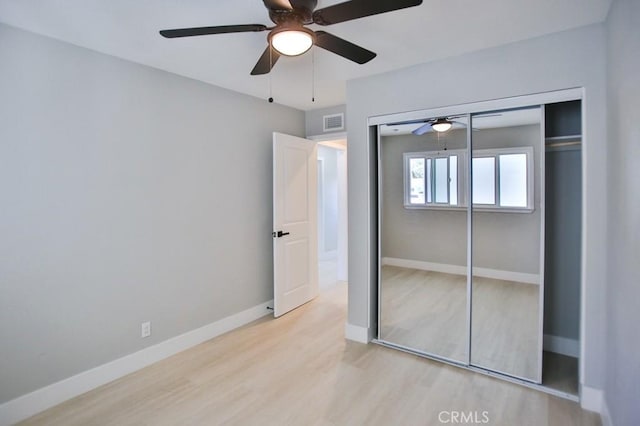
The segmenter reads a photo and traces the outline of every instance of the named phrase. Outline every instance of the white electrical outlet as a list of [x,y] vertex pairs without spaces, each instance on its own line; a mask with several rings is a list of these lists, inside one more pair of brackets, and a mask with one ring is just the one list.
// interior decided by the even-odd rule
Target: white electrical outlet
[[151,322],[149,321],[141,324],[141,337],[144,338],[149,337],[151,334]]

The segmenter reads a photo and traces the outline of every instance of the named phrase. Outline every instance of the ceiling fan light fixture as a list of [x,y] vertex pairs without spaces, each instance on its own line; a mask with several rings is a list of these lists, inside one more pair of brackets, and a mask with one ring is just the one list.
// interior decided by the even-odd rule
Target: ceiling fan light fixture
[[298,56],[308,51],[314,45],[314,32],[303,27],[285,27],[285,28],[273,30],[269,35],[269,41],[272,47],[279,53],[286,56]]
[[448,120],[445,118],[439,118],[433,123],[432,123],[431,127],[437,132],[445,132],[451,129],[452,127],[452,123]]

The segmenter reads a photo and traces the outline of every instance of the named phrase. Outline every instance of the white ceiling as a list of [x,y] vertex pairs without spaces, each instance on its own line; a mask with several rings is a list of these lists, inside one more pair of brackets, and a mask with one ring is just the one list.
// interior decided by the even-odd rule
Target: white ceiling
[[[376,74],[416,64],[603,21],[612,0],[425,0],[421,6],[329,26],[322,29],[376,52],[378,56],[368,64],[358,65],[321,49],[315,48],[315,103],[311,103],[312,87],[312,55],[308,53],[296,58],[280,58],[270,76],[250,76],[250,72],[266,45],[266,32],[216,35],[177,39],[163,39],[157,30],[185,27],[245,24],[271,24],[267,11],[260,0],[0,0],[0,22],[104,53],[265,99],[269,97],[269,78],[275,102],[304,110],[337,105],[345,102],[345,82],[350,79]],[[340,0],[318,0],[318,8],[342,2]],[[313,24],[312,29],[322,28]]]

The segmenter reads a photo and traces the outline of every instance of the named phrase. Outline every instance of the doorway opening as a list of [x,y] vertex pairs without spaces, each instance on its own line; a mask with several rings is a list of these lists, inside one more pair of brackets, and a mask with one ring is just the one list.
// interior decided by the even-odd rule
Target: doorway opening
[[[273,214],[274,316],[278,317],[316,298],[321,287],[338,290],[334,293],[346,293],[347,265],[347,181],[346,140],[327,142],[273,132]],[[318,147],[330,147],[332,151],[323,151],[322,159],[318,157]],[[319,274],[320,259],[323,261],[323,273]],[[319,243],[318,227],[322,227],[322,237]],[[322,165],[318,173],[318,161]],[[320,274],[324,280],[321,286]],[[330,166],[335,172],[329,173]],[[318,192],[322,195],[319,201]]]
[[318,189],[317,193],[318,241],[318,261],[319,287],[320,291],[332,287],[339,282],[347,282],[347,158],[346,139],[318,142]]

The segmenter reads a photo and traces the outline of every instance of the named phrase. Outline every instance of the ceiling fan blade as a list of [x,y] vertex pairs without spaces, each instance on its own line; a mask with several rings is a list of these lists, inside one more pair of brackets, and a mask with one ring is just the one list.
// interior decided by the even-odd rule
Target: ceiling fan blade
[[359,64],[363,64],[371,60],[376,57],[375,53],[338,37],[323,31],[315,31],[316,41],[315,43],[317,46],[355,62]]
[[393,11],[416,6],[422,4],[422,0],[353,0],[316,10],[313,14],[314,23],[321,25],[329,25],[369,16]]
[[415,135],[420,136],[426,133],[431,130],[431,126],[432,124],[431,122],[427,122],[427,123],[419,127],[413,131],[411,132]]
[[172,38],[196,36],[216,34],[248,32],[257,32],[264,31],[268,29],[265,25],[257,24],[250,24],[246,25],[238,25],[220,26],[202,27],[188,28],[165,30],[161,30],[160,33],[163,37]]
[[[458,124],[464,127],[464,128],[468,128],[468,124],[463,122],[452,120],[451,122],[455,124]],[[473,127],[472,128],[473,131],[477,131],[480,130],[480,129]]]
[[273,49],[268,45],[263,53],[254,67],[250,74],[253,75],[260,75],[269,73],[279,58],[280,56],[275,49]]

